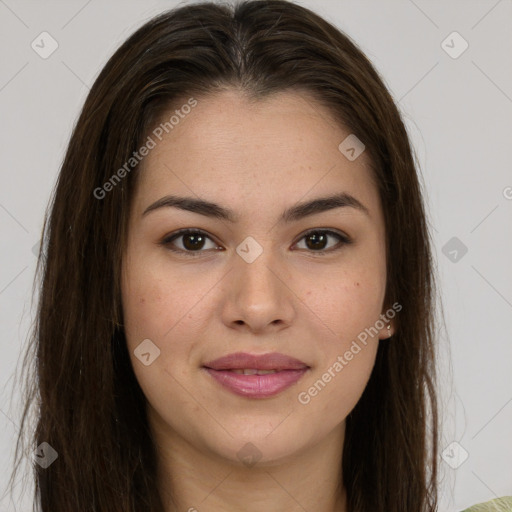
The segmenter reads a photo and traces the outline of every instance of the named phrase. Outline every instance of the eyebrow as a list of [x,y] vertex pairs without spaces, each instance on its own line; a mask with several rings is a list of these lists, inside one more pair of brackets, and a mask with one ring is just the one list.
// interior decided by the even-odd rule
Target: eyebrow
[[[342,207],[349,207],[362,212],[369,216],[369,211],[362,203],[353,196],[345,192],[341,192],[330,196],[322,197],[306,202],[300,203],[285,210],[278,221],[288,223],[300,220],[306,217]],[[160,199],[153,203],[144,210],[142,216],[161,208],[173,207],[205,216],[234,223],[238,222],[238,217],[235,212],[218,204],[205,200],[189,197],[183,197],[172,195],[168,195]]]

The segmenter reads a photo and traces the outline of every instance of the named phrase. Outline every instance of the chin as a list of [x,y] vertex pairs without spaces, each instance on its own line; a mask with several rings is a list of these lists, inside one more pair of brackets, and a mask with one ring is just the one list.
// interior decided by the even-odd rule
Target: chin
[[278,428],[270,429],[263,423],[255,427],[253,423],[252,429],[245,429],[235,432],[226,427],[231,436],[227,433],[222,439],[205,439],[205,443],[209,446],[211,451],[238,467],[245,467],[249,469],[255,467],[270,467],[279,465],[288,461],[306,449],[312,440],[308,440],[304,435],[300,435],[300,428],[295,432],[290,432],[290,425],[283,429],[284,423]]

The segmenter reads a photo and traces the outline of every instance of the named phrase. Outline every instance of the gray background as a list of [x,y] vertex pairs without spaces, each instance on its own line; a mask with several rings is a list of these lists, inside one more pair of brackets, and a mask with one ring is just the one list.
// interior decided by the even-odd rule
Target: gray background
[[[445,321],[439,332],[443,414],[442,496],[441,511],[458,511],[472,504],[512,493],[512,265],[512,172],[510,158],[512,127],[512,0],[448,1],[407,0],[385,1],[310,0],[299,2],[327,18],[354,39],[377,67],[399,105],[418,156],[428,206]],[[19,388],[13,377],[36,309],[31,294],[36,259],[34,255],[41,233],[43,216],[75,120],[90,87],[105,62],[124,39],[153,15],[178,4],[174,1],[66,1],[56,2],[0,0],[0,67],[1,156],[0,223],[2,246],[0,272],[0,383],[0,497],[4,494],[20,418]],[[24,498],[4,496],[0,503],[0,511],[31,510],[30,480],[22,492],[21,482],[16,489]],[[30,45],[45,30],[59,43],[56,51],[44,60]],[[470,46],[455,59],[445,51],[459,52],[462,40],[446,37],[456,30]]]

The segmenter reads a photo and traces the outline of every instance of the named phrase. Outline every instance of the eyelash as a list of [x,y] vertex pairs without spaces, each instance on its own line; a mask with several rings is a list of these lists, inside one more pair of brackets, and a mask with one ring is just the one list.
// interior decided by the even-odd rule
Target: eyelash
[[[166,249],[175,253],[186,254],[197,258],[202,253],[212,250],[200,250],[194,251],[179,249],[175,249],[171,247],[171,243],[175,240],[188,234],[195,234],[202,235],[214,242],[210,236],[205,232],[199,229],[190,229],[186,228],[178,231],[164,238],[159,244],[165,247]],[[319,250],[317,251],[305,249],[316,256],[324,256],[328,253],[338,251],[346,245],[352,244],[352,240],[347,236],[332,230],[324,229],[313,229],[303,234],[297,243],[311,234],[320,233],[330,235],[339,239],[338,245],[333,248]]]

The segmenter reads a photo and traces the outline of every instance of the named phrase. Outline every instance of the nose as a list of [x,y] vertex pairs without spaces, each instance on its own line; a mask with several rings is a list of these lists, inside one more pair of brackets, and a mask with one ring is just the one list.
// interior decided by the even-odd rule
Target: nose
[[233,267],[228,276],[229,280],[227,284],[223,312],[223,322],[231,328],[247,330],[253,333],[262,333],[266,331],[276,332],[291,325],[295,314],[294,299],[298,300],[290,286],[290,277],[286,272],[282,264],[278,264],[271,254],[269,249],[265,249],[255,260],[249,263],[236,254],[234,258]]

